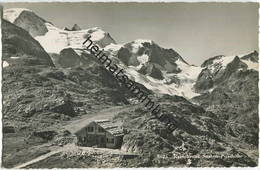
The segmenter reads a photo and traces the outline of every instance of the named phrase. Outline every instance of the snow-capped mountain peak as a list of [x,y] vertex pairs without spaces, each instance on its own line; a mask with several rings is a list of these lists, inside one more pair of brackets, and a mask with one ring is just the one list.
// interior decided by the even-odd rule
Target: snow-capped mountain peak
[[[68,68],[69,67],[88,66],[91,62],[91,54],[87,53],[89,58],[85,59],[85,55],[82,55],[84,47],[82,43],[90,36],[92,41],[105,51],[120,67],[124,69],[126,73],[130,78],[138,83],[142,84],[148,89],[160,94],[180,95],[187,98],[191,98],[200,94],[195,92],[193,88],[207,90],[212,87],[212,83],[210,81],[205,87],[205,78],[207,82],[210,76],[223,70],[234,60],[236,56],[225,56],[223,55],[214,57],[207,60],[199,67],[188,64],[174,49],[166,49],[160,46],[151,40],[139,39],[123,44],[117,44],[110,34],[98,27],[95,27],[87,29],[82,29],[77,25],[72,26],[75,29],[60,29],[51,23],[46,21],[31,11],[26,9],[9,9],[4,11],[4,18],[29,32],[51,56],[54,64],[58,67]],[[248,65],[247,69],[251,69],[258,70],[258,52],[254,52],[246,55],[240,55],[238,59],[245,64],[240,65]]]
[[8,21],[22,28],[28,32],[34,37],[36,36],[43,35],[48,31],[45,25],[46,21],[37,15],[32,11],[27,9],[21,8],[10,8],[12,9],[8,9],[4,10],[3,18]]
[[[227,65],[235,59],[236,55],[230,56],[219,55],[219,56],[214,57],[205,61],[202,65],[203,68],[207,67],[211,72],[211,73],[215,73],[226,68]],[[240,60],[246,64],[247,64],[249,70],[250,69],[257,70],[258,72],[258,58],[252,61],[249,57],[252,56],[258,56],[258,53],[255,51],[244,54],[238,55],[237,56]]]
[[187,64],[182,58],[179,54],[172,49],[165,49],[161,47],[157,44],[150,40],[138,39],[131,42],[123,44],[111,44],[105,47],[105,51],[109,51],[109,53],[120,61],[120,66],[126,70],[126,74],[133,80],[143,85],[147,88],[159,94],[181,95],[190,98],[197,95],[193,90],[193,86],[201,70],[201,67],[198,67]]
[[8,9],[4,10],[4,13],[3,18],[7,20],[12,23],[16,21],[15,20],[19,17],[21,13],[25,11],[30,12],[34,12],[30,10],[25,8],[10,8],[12,9]]
[[24,29],[30,33],[36,40],[40,42],[40,43],[47,52],[59,54],[62,49],[69,48],[81,48],[84,41],[91,34],[91,39],[99,44],[102,48],[110,44],[115,42],[111,36],[100,28],[96,27],[88,29],[81,30],[77,24],[73,25],[74,31],[68,31],[56,27],[51,23],[46,21],[37,15],[32,11],[27,9],[21,8],[12,8],[4,10],[4,19],[5,19]]
[[48,31],[45,35],[41,36],[36,36],[35,39],[39,41],[42,46],[44,47],[47,52],[59,54],[62,49],[69,48],[82,48],[82,44],[86,39],[89,36],[91,36],[91,40],[95,42],[101,47],[103,48],[108,45],[115,42],[110,35],[101,29],[97,27],[83,30],[73,31],[68,31],[60,29],[49,23],[45,23],[46,27],[47,27]]

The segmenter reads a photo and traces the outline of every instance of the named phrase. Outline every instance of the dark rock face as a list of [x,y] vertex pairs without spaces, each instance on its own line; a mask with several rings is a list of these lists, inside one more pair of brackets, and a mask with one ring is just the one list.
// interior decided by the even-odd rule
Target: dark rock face
[[210,71],[206,68],[202,70],[198,77],[195,86],[194,84],[195,89],[199,89],[199,91],[202,91],[207,90],[213,87],[214,83],[214,82],[212,78],[212,73],[211,75]]
[[148,64],[148,66],[144,66],[138,71],[141,73],[145,75],[148,75],[156,79],[162,80],[163,79],[164,79],[163,75],[159,68],[155,66],[157,65],[153,64]]
[[67,31],[71,31],[69,28],[65,27],[64,30]]
[[82,29],[76,24],[75,23],[71,29],[70,29],[66,27],[63,29],[66,31],[78,31]]
[[148,60],[152,63],[154,63],[158,64],[164,68],[169,72],[171,72],[176,73],[180,71],[176,68],[177,66],[175,62],[178,58],[179,59],[183,61],[184,61],[180,55],[178,53],[171,49],[164,49],[155,44],[144,43],[143,45],[144,45],[145,50],[144,50],[146,53],[150,53],[150,60]]
[[[156,44],[153,42],[149,43],[147,42],[141,43],[142,47],[138,48],[138,49],[135,54],[132,51],[134,47],[132,46],[137,42],[132,42],[124,45],[118,52],[117,56],[122,62],[128,66],[137,66],[140,64],[137,58],[143,55],[147,55],[149,64],[145,65],[142,66],[142,70],[147,70],[151,69],[152,68],[156,69],[165,70],[170,73],[178,73],[182,71],[180,70],[175,62],[179,60],[182,62],[186,63],[178,53],[171,49],[165,49],[160,47]],[[152,66],[150,65],[156,65],[156,67]],[[160,78],[161,76],[156,75]],[[145,71],[141,72],[145,73]]]
[[3,133],[15,133],[15,128],[12,126],[4,125],[3,128]]
[[129,60],[131,56],[131,55],[130,51],[126,48],[123,47],[122,49],[121,47],[117,54],[117,56],[125,65],[129,66]]
[[82,29],[76,24],[74,24],[71,30],[72,31],[78,31]]
[[14,22],[13,24],[14,24],[18,26],[29,32],[29,34],[33,36],[33,37],[43,35],[47,32],[48,32],[48,30],[45,24],[46,21],[38,16],[34,13],[30,11],[23,11],[19,16]]
[[55,66],[65,68],[72,67],[76,67],[80,66],[81,59],[79,55],[72,49],[70,48],[66,48],[68,49],[63,49],[60,53],[59,55],[52,55],[52,56]]
[[77,67],[87,68],[91,66],[98,65],[99,61],[92,55],[87,53],[82,53],[81,55],[77,54],[74,50],[70,48],[65,48],[67,49],[63,49],[59,54],[51,53],[50,54],[51,57],[54,64],[57,68],[79,68]]
[[226,80],[234,73],[239,69],[241,69],[245,70],[247,67],[248,66],[244,63],[236,56],[233,61],[228,64],[222,75],[220,75],[216,77],[216,81],[214,82],[219,83]]
[[45,140],[52,140],[58,133],[54,131],[36,131],[32,133],[32,136],[39,137]]
[[63,99],[63,100],[57,102],[53,108],[50,108],[50,110],[57,113],[64,114],[71,116],[75,116],[74,105],[74,104],[69,94],[66,94]]
[[259,52],[255,51],[251,53],[242,57],[241,59],[243,59],[248,60],[253,62],[258,63],[259,60],[258,53]]
[[161,71],[159,70],[161,69],[159,69],[154,66],[151,68],[151,73],[149,75],[154,78],[162,80],[164,78]]
[[[7,21],[3,20],[2,21],[2,29],[3,35],[2,39],[3,45],[3,60],[7,61],[9,64],[14,65],[24,65],[22,66],[28,65],[26,66],[35,65],[39,65],[54,66],[50,57],[36,40],[31,37],[32,36],[22,29],[14,25]],[[18,60],[9,58],[12,57],[19,57]]]

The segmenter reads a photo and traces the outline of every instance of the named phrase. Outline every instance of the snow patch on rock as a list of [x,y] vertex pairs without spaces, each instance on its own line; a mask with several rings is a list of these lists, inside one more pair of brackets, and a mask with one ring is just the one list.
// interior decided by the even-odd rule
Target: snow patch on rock
[[95,41],[99,41],[105,37],[105,32],[102,30],[96,27],[96,28],[93,29],[93,28],[90,30],[94,31],[91,35],[91,40]]
[[[211,65],[207,66],[208,68],[211,72],[212,73],[214,73],[219,70],[225,69],[228,64],[233,61],[236,56],[224,56],[222,57],[218,57],[220,58],[215,59]],[[254,63],[254,62],[243,59],[241,59],[242,57],[251,53],[252,52],[244,54],[238,55],[237,55],[240,59],[240,60],[246,64],[247,64],[249,70],[250,69],[257,70],[258,72],[258,68],[259,64],[258,63]]]
[[104,48],[104,51],[110,52],[111,55],[116,55],[117,53],[120,49],[121,48],[124,46],[121,44],[116,44],[112,43],[108,45]]
[[251,61],[246,60],[242,60],[242,63],[243,61],[246,65],[247,63],[248,69],[252,69],[258,71],[259,71],[259,64]]
[[148,62],[149,60],[149,56],[145,54],[144,54],[140,56],[137,56],[137,60],[139,61],[140,65],[142,65]]
[[6,61],[3,61],[3,68],[10,66],[8,65],[10,64]]
[[9,57],[12,59],[18,59],[22,57],[20,57]]
[[136,40],[132,42],[134,43],[130,44],[132,45],[132,53],[134,53],[134,54],[138,52],[139,48],[143,47],[143,43],[150,43],[151,45],[152,41],[151,40],[139,39]]

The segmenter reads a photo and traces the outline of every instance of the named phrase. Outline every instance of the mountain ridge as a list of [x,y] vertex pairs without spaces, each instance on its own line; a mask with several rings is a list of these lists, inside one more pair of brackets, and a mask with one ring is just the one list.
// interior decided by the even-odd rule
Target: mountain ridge
[[[213,74],[213,72],[221,71],[236,56],[218,56],[210,58],[203,62],[200,67],[188,64],[177,52],[172,49],[166,49],[161,47],[151,40],[138,39],[124,44],[117,44],[110,34],[97,27],[86,29],[71,31],[62,30],[38,16],[30,10],[24,9],[7,9],[4,13],[4,18],[11,20],[14,24],[23,28],[29,32],[43,47],[50,55],[56,67],[67,68],[89,65],[88,61],[91,57],[85,58],[82,54],[84,47],[82,43],[89,36],[91,36],[92,41],[97,44],[123,68],[133,81],[142,84],[147,88],[158,94],[166,94],[183,96],[189,99],[199,95],[204,90],[198,90],[198,86],[202,86],[195,82],[202,82],[199,77],[201,77],[206,68]],[[243,62],[248,65],[248,69],[253,69],[258,70],[258,59],[252,57],[259,54],[255,51],[252,53],[239,56]],[[16,21],[23,17],[24,19],[23,13],[28,13],[29,23],[37,17],[40,22],[40,26],[48,30],[43,32],[38,27],[29,28]],[[211,87],[211,80],[205,85]],[[92,55],[85,51],[84,54],[88,56]],[[39,31],[44,35],[34,33]],[[33,28],[37,29],[33,32]],[[246,58],[254,58],[249,60]],[[13,12],[16,18],[14,19]]]
[[[114,106],[130,107],[127,111],[120,111],[112,120],[123,122],[123,126],[126,130],[121,150],[136,153],[137,157],[131,158],[111,156],[105,158],[101,155],[80,152],[73,150],[74,154],[65,151],[47,159],[36,163],[30,166],[37,168],[64,167],[152,167],[158,166],[167,167],[173,166],[184,167],[204,167],[257,166],[258,156],[258,106],[259,102],[258,85],[258,53],[255,51],[249,54],[237,56],[227,56],[221,55],[208,59],[200,66],[189,65],[174,49],[166,49],[161,47],[153,41],[140,39],[122,44],[117,44],[110,34],[97,27],[84,30],[72,31],[65,31],[56,27],[51,23],[38,18],[32,11],[26,11],[18,10],[19,14],[12,18],[13,23],[3,20],[2,24],[3,36],[3,59],[5,66],[3,70],[3,130],[4,134],[3,143],[3,165],[10,168],[33,159],[39,155],[47,153],[54,148],[73,143],[76,139],[71,132],[64,129],[64,125],[68,125],[71,121],[91,117],[104,108],[117,108]],[[91,35],[95,44],[99,45],[112,60],[125,70],[126,74],[147,90],[154,101],[163,106],[158,119],[138,105],[136,100],[91,54],[82,47],[85,38]],[[192,156],[214,155],[214,159],[192,158]],[[224,157],[234,155],[240,156],[232,158]],[[47,33],[43,30],[40,26],[46,27]],[[27,25],[32,22],[33,27]],[[182,155],[182,159],[175,158]]]

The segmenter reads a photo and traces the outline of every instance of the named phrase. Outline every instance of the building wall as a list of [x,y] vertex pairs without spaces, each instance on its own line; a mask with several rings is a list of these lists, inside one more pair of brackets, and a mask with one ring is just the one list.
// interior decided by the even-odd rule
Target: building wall
[[[78,144],[84,146],[95,146],[100,147],[115,148],[119,148],[121,145],[122,141],[121,137],[116,137],[105,131],[101,131],[99,130],[104,129],[94,122],[91,123],[76,133],[76,135],[78,139]],[[92,128],[93,128],[93,132],[91,132],[87,129]]]

